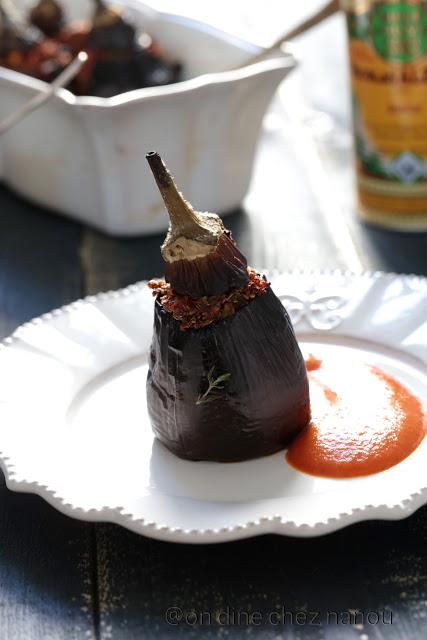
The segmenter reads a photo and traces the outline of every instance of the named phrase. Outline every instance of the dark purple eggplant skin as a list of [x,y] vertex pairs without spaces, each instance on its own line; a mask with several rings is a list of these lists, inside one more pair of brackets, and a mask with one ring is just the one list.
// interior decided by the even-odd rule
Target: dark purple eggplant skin
[[[308,379],[304,360],[295,337],[290,319],[281,302],[269,287],[266,293],[254,299],[231,316],[206,328],[183,330],[156,298],[154,327],[147,384],[148,409],[154,433],[167,448],[178,456],[185,459],[227,462],[240,461],[269,455],[285,448],[294,437],[306,427],[310,419],[310,407]],[[229,379],[223,383],[224,388],[210,394],[211,401],[198,404],[198,397],[208,389],[207,374],[214,368],[214,379],[224,374],[230,374]]]
[[207,256],[190,260],[180,260],[170,263],[166,263],[165,272],[165,280],[170,283],[175,293],[197,299],[207,295],[219,295],[235,288],[241,288],[247,285],[249,281],[247,259],[239,250],[232,238],[230,232],[225,231],[220,237],[214,250]]

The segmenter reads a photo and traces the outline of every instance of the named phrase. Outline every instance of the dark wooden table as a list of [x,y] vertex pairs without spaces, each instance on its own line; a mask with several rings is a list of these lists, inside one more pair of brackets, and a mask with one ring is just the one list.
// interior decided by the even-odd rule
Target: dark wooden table
[[[163,543],[140,537],[116,526],[81,522],[64,517],[37,497],[10,493],[2,480],[0,487],[0,640],[109,640],[163,638],[175,636],[218,638],[242,638],[251,637],[326,640],[418,640],[427,637],[427,507],[401,522],[367,522],[318,539],[296,539],[271,536],[213,546],[186,546]],[[324,117],[303,118],[289,91],[284,112],[280,103],[272,110],[259,152],[251,191],[243,210],[232,213],[226,220],[252,264],[268,268],[291,269],[378,269],[427,275],[427,235],[399,234],[367,228],[359,223],[354,213],[351,166],[345,122],[332,131]],[[162,238],[114,239],[28,204],[0,186],[0,337],[5,336],[26,320],[88,294],[122,286],[163,272],[158,248]],[[166,613],[170,607],[179,607],[185,619],[178,625],[168,623]]]

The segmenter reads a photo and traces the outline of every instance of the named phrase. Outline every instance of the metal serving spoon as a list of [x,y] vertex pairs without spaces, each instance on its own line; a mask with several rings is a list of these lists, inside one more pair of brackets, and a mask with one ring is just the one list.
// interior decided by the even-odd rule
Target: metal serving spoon
[[83,64],[87,61],[88,57],[86,53],[81,51],[73,60],[58,76],[47,88],[44,88],[39,92],[24,105],[4,119],[0,124],[0,136],[7,132],[25,118],[29,114],[39,108],[51,99],[59,88],[65,87],[79,72]]

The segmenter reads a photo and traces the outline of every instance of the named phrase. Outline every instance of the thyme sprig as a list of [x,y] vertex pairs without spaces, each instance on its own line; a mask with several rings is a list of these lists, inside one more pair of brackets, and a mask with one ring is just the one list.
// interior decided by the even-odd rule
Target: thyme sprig
[[207,375],[208,384],[208,388],[203,394],[199,394],[196,404],[198,405],[215,400],[218,396],[217,391],[225,388],[223,384],[231,378],[231,373],[226,373],[222,374],[215,379],[214,378],[214,371],[215,367],[213,366],[209,371]]

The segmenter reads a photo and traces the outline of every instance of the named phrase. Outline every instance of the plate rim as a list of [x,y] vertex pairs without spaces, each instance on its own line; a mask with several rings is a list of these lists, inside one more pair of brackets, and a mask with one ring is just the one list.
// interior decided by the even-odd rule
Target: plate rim
[[[68,516],[82,521],[93,522],[115,523],[133,532],[155,539],[172,542],[205,544],[238,540],[266,534],[276,534],[294,537],[316,537],[337,531],[357,522],[376,520],[400,520],[410,516],[427,502],[427,486],[422,487],[403,500],[394,504],[365,505],[340,512],[337,516],[326,518],[313,524],[297,523],[287,520],[282,515],[264,516],[252,520],[219,528],[187,529],[167,525],[135,516],[119,506],[85,509],[69,503],[54,490],[39,482],[15,477],[13,460],[3,452],[0,444],[0,467],[4,474],[7,488],[11,491],[39,496],[58,511]],[[71,313],[83,304],[122,298],[138,292],[146,286],[147,280],[142,280],[123,288],[89,295],[45,313],[18,326],[12,334],[0,341],[0,355],[20,339],[19,335],[25,328],[38,326],[57,317]],[[281,276],[319,277],[320,276],[377,279],[386,278],[391,280],[397,278],[423,283],[427,290],[427,277],[423,275],[364,270],[358,271],[335,269],[317,269],[271,270],[257,269],[269,278]]]

